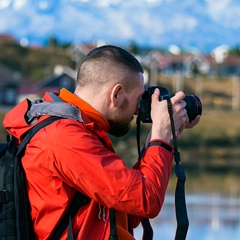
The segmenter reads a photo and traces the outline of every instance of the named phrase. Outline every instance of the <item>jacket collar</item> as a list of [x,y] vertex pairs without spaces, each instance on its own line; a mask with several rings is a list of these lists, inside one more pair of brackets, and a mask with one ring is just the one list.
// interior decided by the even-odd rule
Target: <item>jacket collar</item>
[[76,106],[92,121],[93,121],[95,126],[100,130],[104,130],[102,131],[108,132],[110,127],[108,122],[104,116],[85,101],[74,94],[63,88],[63,89],[60,90],[59,98],[68,103],[72,104]]

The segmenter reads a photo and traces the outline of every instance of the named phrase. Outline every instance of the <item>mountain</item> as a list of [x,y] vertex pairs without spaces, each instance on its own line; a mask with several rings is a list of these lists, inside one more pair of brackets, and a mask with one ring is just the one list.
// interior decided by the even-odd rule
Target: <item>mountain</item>
[[223,44],[232,47],[240,46],[240,21],[237,20],[240,12],[240,2],[237,0],[186,0],[182,1],[176,0],[72,0],[4,0],[0,0],[0,33],[7,33],[12,35],[24,44],[37,44],[44,45],[49,37],[54,36],[62,42],[91,42],[102,41],[114,44],[119,44],[124,45],[132,42],[140,46],[163,48],[167,48],[172,44],[179,46],[181,49],[190,50],[196,48],[203,52],[208,53],[218,46]]

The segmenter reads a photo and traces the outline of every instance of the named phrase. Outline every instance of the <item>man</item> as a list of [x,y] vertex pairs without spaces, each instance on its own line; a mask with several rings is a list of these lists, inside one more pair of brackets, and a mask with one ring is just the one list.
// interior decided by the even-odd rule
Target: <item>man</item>
[[[138,102],[144,91],[143,69],[139,62],[128,52],[116,46],[107,45],[95,49],[86,56],[81,65],[78,72],[76,89],[74,95],[63,88],[59,94],[53,93],[46,93],[41,101],[23,101],[7,114],[4,120],[4,125],[7,130],[21,141],[23,134],[37,123],[51,115],[57,115],[67,118],[59,120],[40,130],[31,140],[27,147],[26,152],[22,160],[23,167],[26,173],[28,191],[31,207],[31,214],[36,239],[48,239],[58,222],[70,205],[76,190],[89,197],[91,201],[80,208],[72,222],[73,233],[74,239],[87,240],[105,240],[109,238],[110,232],[110,223],[109,210],[114,208],[118,239],[130,240],[134,238],[130,230],[138,225],[141,218],[153,218],[157,216],[163,204],[172,165],[173,150],[170,144],[171,136],[171,129],[167,106],[167,101],[159,101],[159,89],[152,94],[151,117],[153,122],[144,153],[135,170],[126,166],[121,158],[115,154],[107,132],[115,136],[123,136],[129,131],[131,122],[134,114],[138,114]],[[186,114],[183,92],[178,92],[171,98],[175,128],[179,135],[186,126],[191,128],[198,123],[200,116],[190,123]],[[68,113],[73,109],[78,111],[74,116]],[[67,239],[67,231],[66,229],[61,239]]]

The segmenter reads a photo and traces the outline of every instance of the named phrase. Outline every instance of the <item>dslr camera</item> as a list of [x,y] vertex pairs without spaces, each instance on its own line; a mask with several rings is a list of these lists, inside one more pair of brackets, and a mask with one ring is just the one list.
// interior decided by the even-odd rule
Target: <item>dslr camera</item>
[[[170,97],[170,98],[174,96],[173,94],[171,95],[168,94],[168,90],[167,89],[163,87],[153,86],[149,86],[147,90],[143,93],[140,103],[139,114],[139,119],[144,123],[151,123],[152,121],[150,113],[151,109],[151,97],[154,92],[154,91],[157,87],[160,91],[160,94],[159,101],[161,101]],[[202,105],[200,99],[195,95],[189,95],[185,96],[184,101],[186,102],[186,106],[185,109],[187,110],[187,114],[190,121],[194,120],[197,115],[201,115],[202,113]]]

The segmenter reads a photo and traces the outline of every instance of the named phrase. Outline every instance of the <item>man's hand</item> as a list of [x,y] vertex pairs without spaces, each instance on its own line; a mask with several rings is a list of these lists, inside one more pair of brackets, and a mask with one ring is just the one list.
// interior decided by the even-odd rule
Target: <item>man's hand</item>
[[197,115],[195,119],[190,122],[189,121],[188,116],[186,122],[179,130],[179,131],[176,132],[176,136],[178,140],[181,136],[182,134],[182,133],[185,128],[188,129],[190,129],[197,125],[199,123],[201,116],[202,115]]
[[[171,124],[170,120],[167,105],[167,100],[159,101],[159,96],[160,94],[159,89],[155,89],[154,93],[152,94],[151,115],[152,120],[153,124],[152,125],[152,129],[151,140],[157,138],[159,138],[168,142],[170,142],[172,133]],[[184,99],[185,95],[184,93],[180,91],[175,94],[171,99],[173,114],[174,123],[176,131],[180,131],[179,130],[183,125],[185,128],[185,124],[187,121],[187,113],[185,108],[186,104],[186,102],[182,100]]]
[[187,122],[186,126],[184,127],[188,129],[192,128],[199,123],[201,116],[202,115],[197,115],[195,119],[190,122]]

